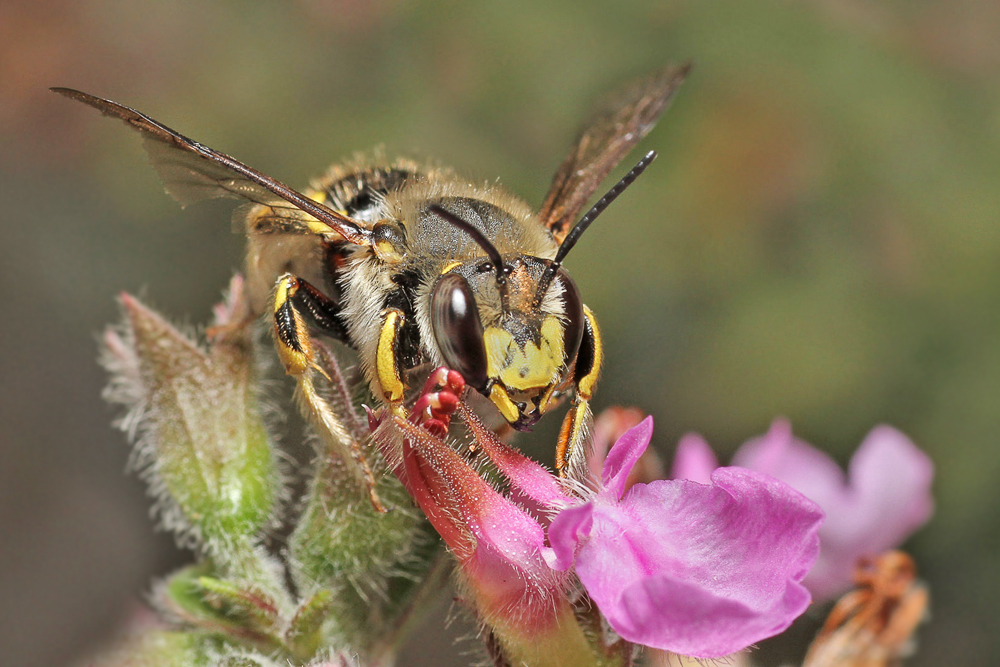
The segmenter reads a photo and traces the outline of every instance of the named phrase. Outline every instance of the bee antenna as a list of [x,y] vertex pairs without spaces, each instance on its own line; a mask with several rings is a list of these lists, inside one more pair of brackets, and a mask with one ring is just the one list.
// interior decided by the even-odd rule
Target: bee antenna
[[536,295],[536,301],[540,301],[559,268],[562,262],[589,226],[614,200],[638,178],[657,156],[656,151],[651,150],[623,177],[602,197],[591,208],[574,226],[566,236],[560,246],[554,259],[547,267],[540,280]]
[[499,252],[482,232],[470,223],[457,215],[445,209],[438,204],[431,204],[427,210],[448,222],[468,235],[481,247],[488,257],[494,268],[496,281],[502,295],[506,296],[506,274],[503,259]]

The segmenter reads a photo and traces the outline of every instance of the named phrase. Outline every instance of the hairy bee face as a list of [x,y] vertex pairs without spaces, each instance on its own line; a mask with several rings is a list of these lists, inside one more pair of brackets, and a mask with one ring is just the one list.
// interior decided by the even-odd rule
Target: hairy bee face
[[509,423],[518,430],[528,430],[551,405],[555,393],[568,381],[583,335],[582,304],[577,288],[566,272],[560,269],[548,287],[539,283],[550,261],[523,255],[504,259],[504,282],[498,285],[496,267],[488,260],[479,259],[452,267],[437,280],[431,296],[431,323],[435,340],[445,364],[463,375],[469,385],[490,399]]

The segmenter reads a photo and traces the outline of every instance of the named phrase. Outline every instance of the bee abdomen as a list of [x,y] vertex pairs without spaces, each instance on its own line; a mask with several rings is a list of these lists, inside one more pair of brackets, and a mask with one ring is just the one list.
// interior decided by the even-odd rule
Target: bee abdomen
[[322,185],[322,190],[328,199],[329,204],[353,218],[362,219],[372,219],[381,205],[381,199],[389,192],[400,188],[409,180],[420,177],[415,165],[400,163],[388,166],[370,167],[359,168],[341,175],[334,172],[332,180]]

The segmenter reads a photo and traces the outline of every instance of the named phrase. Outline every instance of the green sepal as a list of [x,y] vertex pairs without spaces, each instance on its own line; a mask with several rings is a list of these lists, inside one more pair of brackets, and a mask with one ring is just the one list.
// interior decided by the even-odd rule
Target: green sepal
[[266,593],[254,588],[244,588],[225,581],[206,576],[197,577],[196,583],[202,588],[204,601],[219,613],[245,627],[251,627],[263,632],[273,632],[279,620],[279,615],[276,601]]
[[321,589],[314,594],[301,605],[292,619],[285,634],[285,643],[290,653],[297,658],[305,660],[314,656],[320,648],[323,638],[322,631],[323,625],[328,619],[333,606],[333,592],[328,589]]
[[221,635],[241,645],[266,651],[270,651],[280,647],[281,641],[274,634],[279,615],[277,605],[269,595],[253,588],[243,589],[236,585],[208,576],[206,565],[197,565],[183,569],[170,577],[162,588],[160,593],[161,603],[172,615],[206,633]]

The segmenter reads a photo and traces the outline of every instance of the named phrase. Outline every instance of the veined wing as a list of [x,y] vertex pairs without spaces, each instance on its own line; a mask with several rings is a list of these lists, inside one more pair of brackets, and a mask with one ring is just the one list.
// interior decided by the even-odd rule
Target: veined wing
[[676,90],[690,70],[690,62],[679,66],[668,66],[643,79],[637,81],[610,96],[585,125],[574,146],[557,171],[540,212],[540,219],[561,243],[578,214],[607,175],[652,128],[668,106]]
[[88,105],[108,116],[119,118],[142,135],[145,147],[155,168],[165,183],[167,191],[183,205],[210,198],[231,197],[270,207],[286,232],[308,234],[336,234],[352,244],[370,245],[370,231],[367,226],[314,200],[229,156],[190,139],[140,112],[109,100],[68,88],[51,88],[52,91]]

